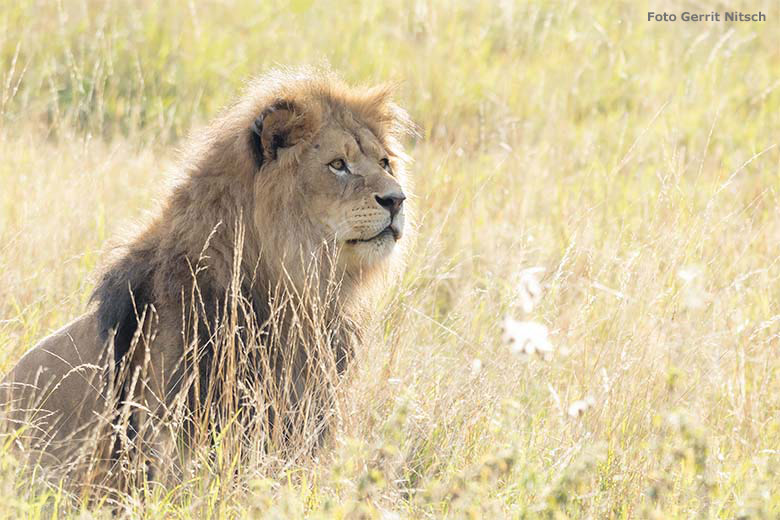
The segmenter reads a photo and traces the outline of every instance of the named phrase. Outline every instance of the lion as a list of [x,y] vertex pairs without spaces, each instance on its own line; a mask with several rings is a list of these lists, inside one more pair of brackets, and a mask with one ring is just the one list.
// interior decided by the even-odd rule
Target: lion
[[[227,417],[246,406],[263,415],[266,428],[280,428],[281,438],[290,438],[290,414],[282,428],[280,401],[297,414],[308,385],[324,385],[318,364],[327,365],[338,378],[345,371],[360,340],[376,286],[399,272],[408,226],[406,156],[401,140],[415,130],[406,112],[393,101],[390,85],[351,87],[328,71],[278,70],[250,82],[243,95],[204,130],[195,133],[181,155],[180,178],[148,225],[123,245],[99,277],[85,313],[32,347],[2,381],[9,419],[40,465],[71,472],[76,459],[94,471],[96,459],[115,461],[119,452],[135,444],[135,452],[152,460],[164,459],[163,442],[182,430],[182,418],[171,411],[181,402],[191,423]],[[262,374],[263,395],[284,396],[270,405],[253,402],[246,392],[218,415],[208,412],[225,392],[252,385],[238,379],[238,374]],[[328,397],[314,397],[316,418],[328,416]]]

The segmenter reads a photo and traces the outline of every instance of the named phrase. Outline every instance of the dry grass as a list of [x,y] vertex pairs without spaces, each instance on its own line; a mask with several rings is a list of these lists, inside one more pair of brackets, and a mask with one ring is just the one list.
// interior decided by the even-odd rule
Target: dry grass
[[[155,203],[181,135],[210,116],[233,95],[245,77],[277,63],[315,63],[325,58],[350,81],[404,80],[399,98],[423,128],[424,139],[412,144],[420,234],[403,281],[388,294],[358,362],[332,442],[313,459],[269,471],[260,463],[228,476],[206,465],[181,487],[128,497],[122,510],[147,518],[317,517],[536,516],[566,517],[773,517],[780,514],[780,418],[780,264],[780,115],[780,13],[773,1],[738,2],[743,8],[768,12],[766,24],[649,24],[644,7],[635,2],[475,3],[404,1],[386,5],[293,2],[294,8],[246,2],[182,2],[165,6],[84,0],[57,4],[21,2],[0,9],[0,367],[4,371],[41,336],[82,311],[104,246]],[[78,514],[84,506],[67,501],[62,492],[22,479],[9,454],[2,459],[0,516],[32,518]],[[548,359],[520,354],[503,340],[504,315],[546,325],[554,352]],[[537,276],[542,297],[526,316],[524,306]],[[695,10],[693,3],[668,1],[653,10]],[[541,276],[524,272],[537,265],[545,269]],[[738,9],[716,2],[711,9]]]

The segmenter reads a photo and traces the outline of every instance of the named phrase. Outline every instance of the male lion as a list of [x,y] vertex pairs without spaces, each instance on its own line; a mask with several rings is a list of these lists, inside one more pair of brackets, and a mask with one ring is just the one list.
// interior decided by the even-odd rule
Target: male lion
[[404,232],[405,197],[404,153],[399,139],[413,128],[405,112],[392,102],[387,87],[350,88],[326,72],[278,71],[251,83],[244,96],[195,137],[185,153],[181,179],[149,225],[121,249],[121,253],[100,276],[86,313],[40,342],[23,356],[3,382],[11,422],[22,427],[18,433],[44,467],[73,468],[75,459],[94,472],[97,458],[115,462],[118,452],[136,444],[135,453],[154,459],[165,458],[161,442],[177,432],[192,432],[204,424],[228,423],[248,407],[267,429],[281,431],[277,439],[290,439],[293,418],[301,415],[305,402],[307,417],[325,418],[330,402],[325,392],[305,394],[315,385],[334,387],[332,374],[342,375],[360,332],[359,321],[367,304],[364,290],[378,274],[391,272]]

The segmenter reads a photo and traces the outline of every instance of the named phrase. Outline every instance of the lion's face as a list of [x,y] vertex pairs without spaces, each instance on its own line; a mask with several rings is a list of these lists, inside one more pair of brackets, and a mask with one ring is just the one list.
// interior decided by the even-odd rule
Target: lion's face
[[404,228],[404,201],[406,196],[398,178],[393,173],[394,160],[371,131],[364,127],[346,128],[338,124],[331,124],[324,127],[316,134],[300,156],[300,188],[307,201],[306,207],[309,219],[320,228],[324,236],[334,241],[339,248],[341,259],[347,267],[366,268],[382,260],[393,251],[398,241],[402,239]]
[[[317,110],[287,101],[277,101],[263,110],[253,126],[249,140],[260,167],[255,190],[256,200],[266,202],[255,206],[255,220],[260,234],[267,229],[283,227],[298,230],[291,236],[284,237],[280,246],[287,258],[298,257],[300,245],[307,251],[325,245],[338,254],[338,264],[355,274],[365,273],[379,266],[395,250],[404,233],[404,203],[406,196],[402,184],[402,160],[396,156],[395,141],[383,142],[371,128],[346,109]],[[280,215],[285,215],[286,222],[280,222]]]
[[[351,89],[325,84],[303,84],[297,89],[288,87],[272,98],[265,98],[255,106],[255,119],[250,128],[248,143],[258,169],[255,176],[255,220],[258,236],[265,237],[266,250],[271,236],[278,256],[286,258],[288,273],[300,257],[306,265],[317,251],[335,252],[337,263],[354,280],[380,268],[398,251],[405,232],[405,155],[399,139],[413,128],[405,112],[390,101],[388,88]],[[268,232],[285,228],[285,234]]]

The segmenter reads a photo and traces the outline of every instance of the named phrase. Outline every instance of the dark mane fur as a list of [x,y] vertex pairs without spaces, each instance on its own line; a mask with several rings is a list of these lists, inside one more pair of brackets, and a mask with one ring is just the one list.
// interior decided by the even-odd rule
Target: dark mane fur
[[140,255],[129,252],[117,261],[105,272],[91,295],[91,301],[97,302],[97,312],[100,340],[107,343],[113,333],[114,362],[118,365],[129,350],[132,340],[138,326],[138,318],[143,312],[146,306],[153,303],[152,284],[152,262],[148,255]]

